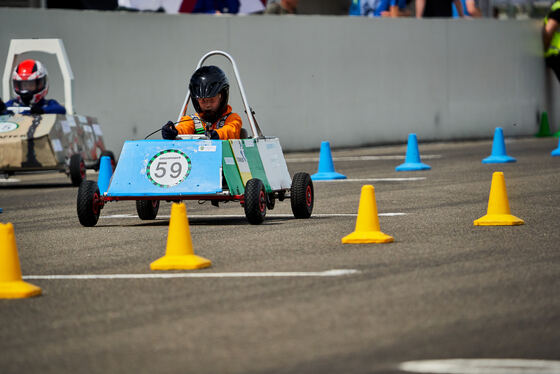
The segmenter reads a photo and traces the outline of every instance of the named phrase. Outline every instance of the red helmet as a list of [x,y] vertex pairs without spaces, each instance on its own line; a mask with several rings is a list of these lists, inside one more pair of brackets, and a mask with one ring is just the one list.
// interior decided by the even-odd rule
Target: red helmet
[[13,84],[13,88],[17,99],[27,105],[35,104],[45,97],[48,91],[47,71],[43,64],[36,60],[28,59],[18,64],[12,75]]

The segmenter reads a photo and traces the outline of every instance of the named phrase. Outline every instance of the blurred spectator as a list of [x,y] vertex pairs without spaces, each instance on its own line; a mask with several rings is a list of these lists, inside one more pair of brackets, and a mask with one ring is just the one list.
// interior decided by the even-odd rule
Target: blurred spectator
[[102,10],[115,10],[118,5],[118,0],[46,0],[46,7],[49,8],[77,9],[83,10],[87,9]]
[[377,0],[353,0],[350,7],[349,11],[349,15],[354,16],[372,16],[376,6],[376,3],[380,2]]
[[[482,13],[480,9],[478,4],[479,0],[461,0],[462,5],[463,7],[464,15],[468,17],[476,18],[480,18],[482,17]],[[457,9],[454,3],[453,4],[453,17],[458,19],[459,15]]]
[[299,0],[279,0],[279,1],[268,4],[263,14],[297,14],[297,7]]
[[406,10],[407,0],[353,0],[349,10],[349,15],[356,16],[383,17],[401,17],[410,16],[410,12]]
[[163,12],[167,13],[174,14],[178,13],[181,6],[187,0],[118,0],[118,6],[117,10],[135,11],[150,12]]
[[237,14],[239,10],[239,0],[197,0],[195,5],[191,13],[200,13],[215,14],[228,13]]
[[246,14],[263,13],[265,9],[266,1],[267,0],[240,0],[240,4],[238,14]]
[[232,13],[237,13],[239,9],[240,0],[118,0],[119,10],[142,11],[163,12],[172,14],[181,13],[205,13],[209,14]]
[[459,17],[464,17],[463,7],[460,0],[415,0],[416,8],[416,17],[419,18],[448,17],[452,17],[453,14],[452,9],[452,3],[454,3],[458,11]]
[[411,16],[411,12],[406,8],[407,3],[411,1],[403,0],[381,0],[378,6],[374,12],[374,16],[389,17],[395,18],[398,17],[407,17]]
[[544,19],[544,23],[542,29],[542,36],[545,53],[545,57],[546,65],[553,70],[553,71],[560,82],[560,34],[558,30],[560,23],[560,1],[555,1],[552,5],[548,14]]

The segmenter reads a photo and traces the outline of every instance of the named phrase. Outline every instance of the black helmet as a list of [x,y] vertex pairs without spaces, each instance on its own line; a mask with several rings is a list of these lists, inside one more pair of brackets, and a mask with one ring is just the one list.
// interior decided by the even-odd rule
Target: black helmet
[[[213,122],[217,121],[222,114],[226,109],[228,101],[229,91],[229,82],[224,72],[218,67],[210,65],[201,67],[194,72],[190,80],[189,87],[193,105],[197,113],[200,113],[203,120]],[[213,97],[218,95],[220,93],[222,94],[221,101],[218,109],[216,112],[208,111],[202,111],[196,99]]]

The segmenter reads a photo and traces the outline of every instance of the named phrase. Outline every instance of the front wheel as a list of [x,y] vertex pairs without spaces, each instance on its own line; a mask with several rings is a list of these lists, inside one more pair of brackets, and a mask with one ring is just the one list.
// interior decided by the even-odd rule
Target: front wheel
[[71,181],[73,186],[80,186],[82,182],[86,179],[86,168],[84,160],[80,154],[73,154],[70,159],[69,169]]
[[312,213],[314,202],[314,193],[313,184],[310,176],[307,173],[301,172],[295,174],[291,186],[291,207],[295,218],[309,218]]
[[100,197],[99,189],[96,182],[92,181],[84,180],[79,187],[77,199],[77,212],[80,223],[84,226],[89,227],[95,226],[99,219],[100,211],[103,207],[103,203]]
[[143,220],[152,220],[156,218],[159,209],[160,201],[158,200],[136,200],[136,207],[139,218]]
[[264,220],[266,214],[267,204],[267,198],[263,182],[259,179],[254,178],[249,180],[245,186],[244,203],[244,207],[246,218],[250,224],[261,224]]

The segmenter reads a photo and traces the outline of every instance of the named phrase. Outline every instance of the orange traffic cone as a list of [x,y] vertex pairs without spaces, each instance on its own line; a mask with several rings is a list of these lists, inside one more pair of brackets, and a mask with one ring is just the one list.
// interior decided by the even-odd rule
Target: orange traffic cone
[[25,282],[22,280],[22,276],[15,238],[13,225],[10,223],[4,224],[0,223],[0,298],[25,298],[35,296],[41,294],[41,288]]
[[474,221],[474,225],[479,226],[517,225],[525,224],[523,220],[510,214],[510,210],[503,172],[494,172],[493,174],[488,206],[486,215]]
[[167,241],[166,254],[149,265],[152,270],[188,270],[205,268],[211,266],[211,261],[207,259],[198,256],[194,254],[189,226],[186,211],[186,207],[184,203],[173,203],[172,206]]
[[354,232],[342,238],[342,243],[346,244],[351,243],[355,244],[366,243],[384,243],[393,242],[394,238],[381,232],[379,222],[374,189],[373,185],[364,185],[362,188],[356,225]]

